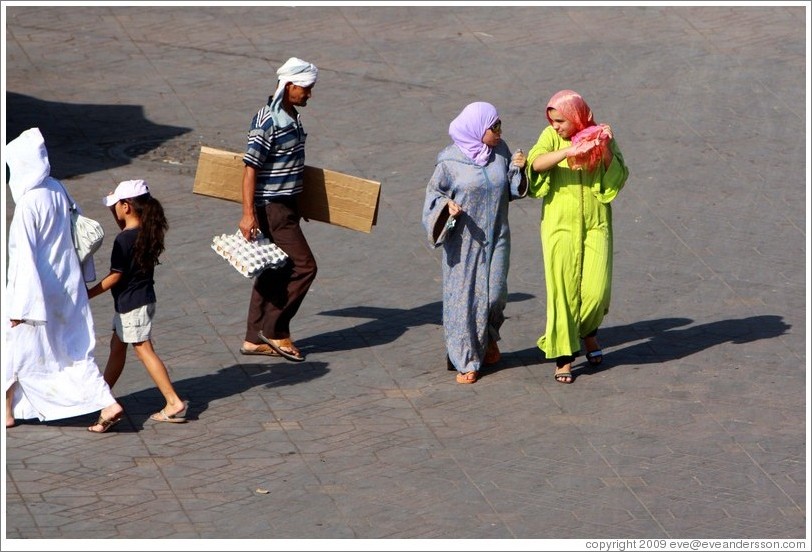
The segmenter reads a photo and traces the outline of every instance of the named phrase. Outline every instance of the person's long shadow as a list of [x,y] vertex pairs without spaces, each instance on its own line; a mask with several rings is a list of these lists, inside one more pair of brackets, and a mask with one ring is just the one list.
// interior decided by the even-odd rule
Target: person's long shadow
[[[180,397],[191,397],[187,419],[194,420],[207,409],[210,402],[238,394],[260,385],[270,388],[299,384],[323,376],[329,372],[326,362],[285,363],[274,364],[239,364],[224,368],[215,373],[173,381],[174,388]],[[297,345],[303,352],[356,350],[393,342],[406,332],[409,328],[427,324],[442,325],[442,301],[437,301],[412,309],[386,308],[363,306],[321,312],[322,315],[372,319],[356,326],[324,333],[297,341]],[[149,416],[163,407],[164,401],[157,389],[151,387],[126,395],[116,397],[124,407],[129,424],[120,424],[115,427],[118,432],[135,431],[142,429]],[[51,422],[47,425],[60,426],[91,425],[95,419],[95,414]],[[508,295],[508,302],[523,301],[533,298],[531,294],[513,293]]]
[[[607,367],[614,365],[642,365],[677,360],[724,343],[742,344],[778,337],[787,333],[793,327],[786,323],[780,315],[760,315],[746,318],[722,320],[679,329],[671,329],[680,326],[685,326],[691,323],[691,319],[666,319],[643,321],[625,326],[611,327],[600,331],[599,336],[603,347],[609,346],[613,347],[635,341],[643,341],[611,352],[611,360]],[[590,367],[587,371],[600,371],[606,367],[601,365],[596,367]]]
[[48,101],[18,93],[6,92],[6,117],[7,139],[11,141],[28,128],[38,127],[44,136],[54,178],[64,179],[127,165],[135,158],[160,147],[165,141],[191,132],[191,128],[159,124],[146,119],[142,105],[132,105],[74,104]]
[[[280,359],[276,364],[265,364],[260,362],[237,364],[223,368],[214,373],[173,381],[173,385],[180,398],[189,398],[190,403],[186,419],[194,422],[211,402],[239,394],[259,386],[270,389],[300,384],[323,376],[329,372],[326,363],[318,362],[290,363]],[[117,425],[113,431],[121,433],[138,431],[142,429],[152,413],[159,411],[166,404],[161,394],[154,386],[132,393],[115,397],[125,409],[125,422]],[[56,427],[91,426],[96,419],[97,413],[45,423]],[[39,422],[22,420],[22,424]],[[143,369],[143,366],[132,366],[133,369]]]
[[[573,365],[573,376],[595,374],[618,366],[635,366],[667,362],[683,358],[724,343],[740,344],[778,337],[785,334],[791,327],[778,315],[761,315],[740,319],[730,319],[677,329],[690,324],[694,321],[687,318],[667,318],[635,322],[627,325],[601,328],[598,334],[598,340],[606,353],[601,364],[596,366],[590,365],[581,354]],[[502,360],[492,371],[527,365],[527,361],[550,362],[536,346],[521,350],[503,354]],[[623,347],[627,342],[633,344]]]
[[[411,328],[429,324],[434,325],[442,325],[442,301],[437,301],[412,309],[387,308],[367,306],[351,307],[329,311],[324,311],[318,314],[329,316],[371,319],[355,326],[316,335],[296,341],[298,347],[304,352],[315,350],[326,350],[331,351],[354,350],[371,347],[393,342]],[[535,296],[525,293],[509,293],[508,303],[532,299]]]
[[[635,322],[629,325],[602,328],[598,335],[601,345],[607,352],[601,365],[591,366],[580,355],[573,366],[573,376],[594,374],[619,366],[634,366],[678,360],[723,343],[746,343],[782,336],[792,327],[778,315],[762,315],[741,319],[724,320],[678,329],[693,323],[689,318],[667,318]],[[287,363],[275,364],[253,363],[238,364],[224,368],[215,373],[175,381],[174,385],[180,397],[193,397],[187,418],[193,420],[208,408],[209,402],[239,394],[257,386],[269,388],[301,384],[329,373],[326,362]],[[316,335],[300,341],[300,348],[338,351],[365,348],[392,342],[405,333],[409,328],[425,324],[442,324],[442,302],[433,302],[414,309],[400,309],[369,307],[355,307],[322,312],[328,315],[373,319],[357,326]],[[163,399],[156,389],[150,388],[119,397],[133,430],[141,429],[150,414],[163,407]],[[534,344],[526,349],[515,351],[503,351],[501,362],[482,371],[491,373],[517,367],[551,362]],[[93,423],[93,415],[48,423],[55,426]],[[509,301],[527,300],[534,296],[526,294],[510,294]],[[119,432],[128,430],[127,424],[120,424]]]

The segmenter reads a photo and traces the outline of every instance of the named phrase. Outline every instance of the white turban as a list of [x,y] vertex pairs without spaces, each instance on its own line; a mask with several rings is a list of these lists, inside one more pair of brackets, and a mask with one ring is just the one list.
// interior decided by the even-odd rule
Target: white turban
[[298,86],[307,87],[315,84],[318,76],[318,68],[313,64],[292,56],[290,59],[277,70],[278,80],[278,85],[270,105],[275,106],[280,103],[284,95],[283,93],[287,83],[292,83]]

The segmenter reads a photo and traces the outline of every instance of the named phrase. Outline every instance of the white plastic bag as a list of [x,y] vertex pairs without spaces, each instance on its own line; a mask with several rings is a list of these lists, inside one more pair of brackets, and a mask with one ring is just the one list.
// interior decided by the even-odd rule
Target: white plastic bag
[[95,253],[102,246],[104,235],[104,231],[102,225],[97,221],[80,214],[74,204],[71,208],[71,226],[73,242],[80,262],[84,262],[87,258]]
[[[102,247],[104,232],[103,226],[95,220],[80,214],[76,203],[70,195],[62,182],[58,181],[64,191],[69,202],[69,206],[71,219],[71,231],[74,247],[77,253],[80,263],[84,263],[91,256]],[[93,273],[95,276],[95,269]]]

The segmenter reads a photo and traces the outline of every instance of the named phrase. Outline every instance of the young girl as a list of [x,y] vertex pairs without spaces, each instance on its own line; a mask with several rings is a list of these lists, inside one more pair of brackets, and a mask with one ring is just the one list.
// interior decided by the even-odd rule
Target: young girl
[[138,357],[144,364],[149,374],[166,400],[165,407],[149,417],[154,421],[178,423],[185,422],[188,402],[180,399],[174,389],[165,366],[154,350],[151,339],[151,326],[155,311],[154,269],[160,255],[164,250],[164,236],[168,226],[162,206],[159,201],[150,195],[147,183],[143,180],[128,180],[120,183],[116,189],[103,200],[110,209],[121,231],[116,237],[112,248],[110,273],[95,286],[88,290],[88,296],[92,298],[108,290],[112,292],[115,310],[109,356],[104,373],[104,379],[112,389],[122,372],[126,361],[127,345],[131,343]]

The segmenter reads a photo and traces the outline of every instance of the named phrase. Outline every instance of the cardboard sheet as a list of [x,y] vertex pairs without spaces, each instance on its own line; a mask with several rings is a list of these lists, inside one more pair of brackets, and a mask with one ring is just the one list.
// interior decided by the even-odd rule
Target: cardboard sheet
[[[298,197],[300,214],[305,218],[364,232],[371,233],[371,227],[377,223],[377,218],[380,194],[380,183],[334,171],[309,166],[305,166],[304,175],[304,190]],[[199,194],[242,203],[243,154],[202,146],[195,178],[193,192]]]

